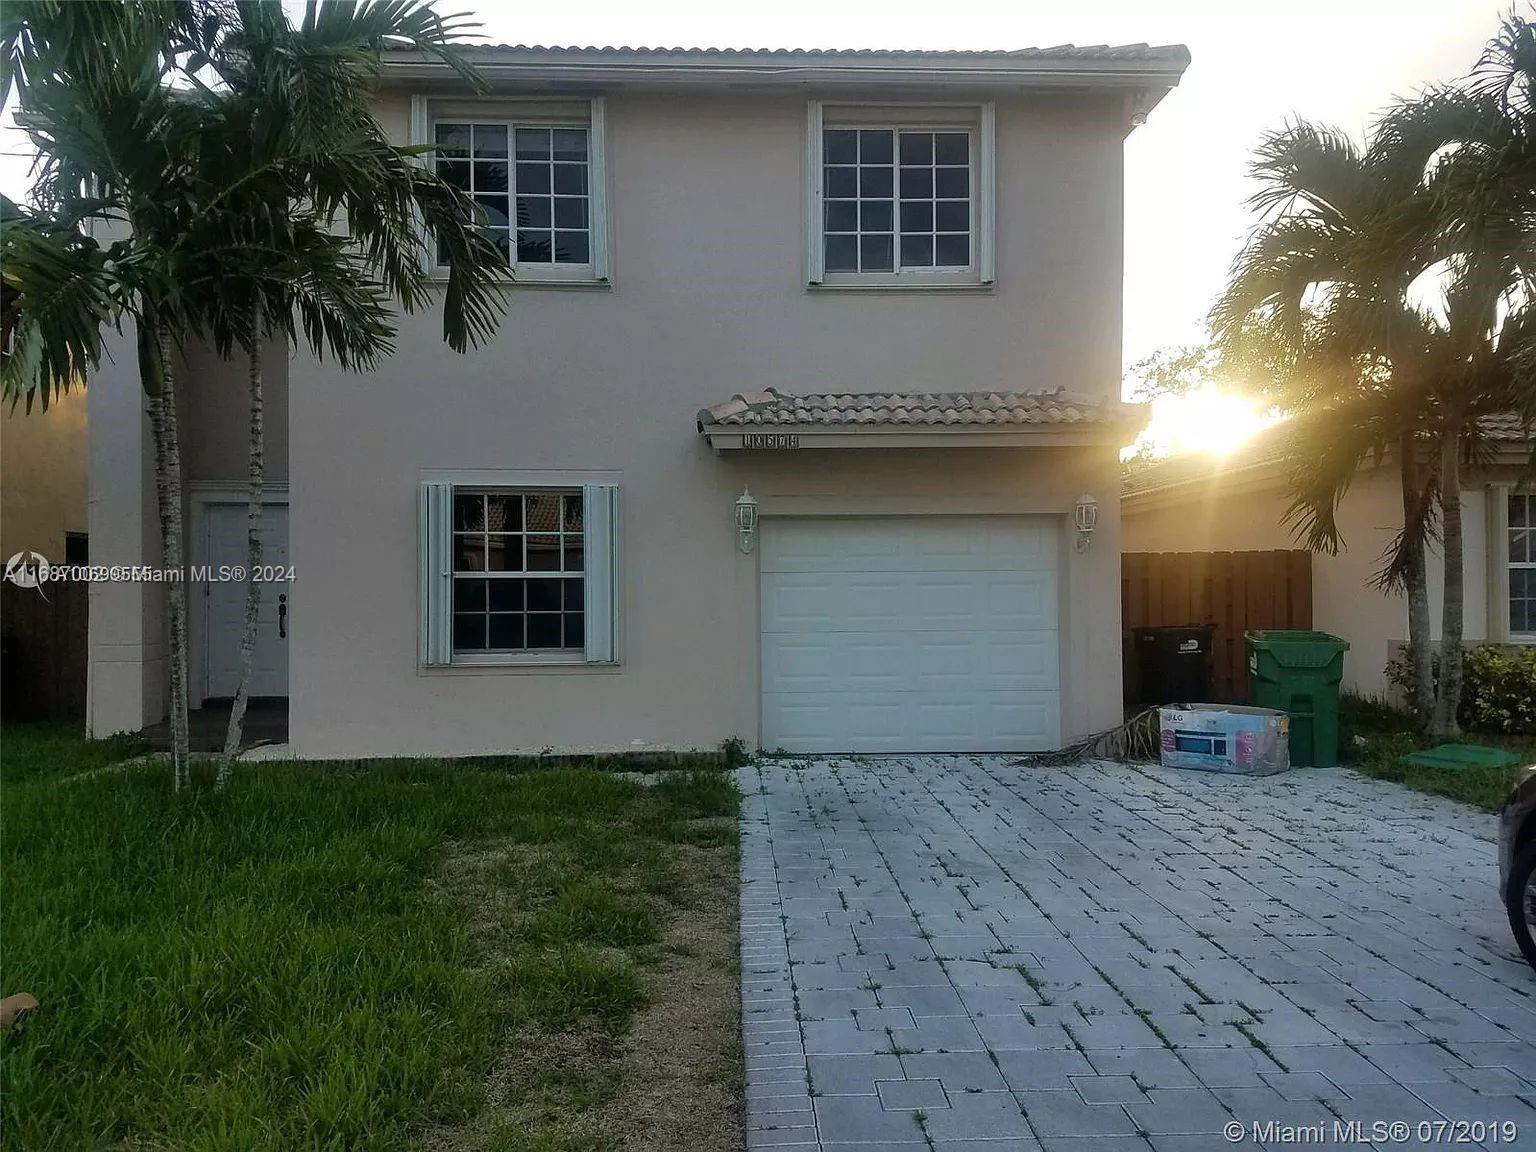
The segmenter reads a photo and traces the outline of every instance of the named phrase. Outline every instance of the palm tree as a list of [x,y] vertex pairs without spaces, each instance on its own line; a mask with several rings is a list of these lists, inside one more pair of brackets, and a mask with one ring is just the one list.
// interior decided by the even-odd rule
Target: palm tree
[[[172,342],[185,330],[188,293],[208,290],[211,270],[202,253],[178,249],[173,240],[190,207],[184,157],[206,111],[206,103],[169,85],[171,63],[163,50],[163,33],[173,12],[172,4],[63,4],[42,1],[8,4],[0,11],[5,95],[19,94],[19,116],[40,152],[33,192],[45,230],[57,239],[69,231],[81,232],[76,254],[90,253],[111,280],[111,316],[81,312],[69,317],[36,305],[61,301],[57,285],[22,298],[18,323],[20,338],[42,348],[66,344],[55,333],[66,324],[75,345],[67,362],[10,360],[7,383],[12,395],[44,396],[82,378],[100,355],[100,320],[133,321],[156,458],[156,486],[164,565],[179,570],[183,567],[180,461]],[[178,789],[187,778],[185,589],[175,581],[168,585],[171,719],[174,778]],[[118,235],[104,246],[95,241],[96,232]],[[99,322],[92,337],[83,335],[92,322]]]
[[1432,712],[1426,558],[1435,477],[1428,462],[1422,367],[1428,340],[1427,319],[1411,304],[1410,289],[1430,264],[1431,205],[1418,173],[1394,155],[1377,150],[1360,151],[1342,132],[1300,122],[1265,136],[1250,169],[1261,185],[1250,201],[1264,218],[1235,262],[1227,288],[1212,312],[1212,325],[1225,359],[1296,417],[1286,452],[1293,500],[1288,517],[1310,548],[1334,554],[1341,542],[1335,513],[1362,465],[1392,456],[1400,468],[1404,527],[1385,557],[1378,579],[1381,586],[1405,590],[1409,608],[1409,638],[1416,672],[1413,710],[1425,722]]
[[[1394,107],[1378,124],[1363,154],[1339,133],[1300,124],[1268,137],[1253,168],[1264,184],[1254,203],[1269,214],[1240,256],[1212,321],[1230,353],[1247,359],[1300,417],[1291,452],[1294,520],[1314,547],[1337,547],[1334,512],[1363,461],[1384,455],[1394,443],[1401,468],[1404,527],[1387,558],[1382,580],[1408,589],[1415,672],[1414,710],[1432,735],[1454,737],[1461,687],[1464,584],[1460,470],[1463,459],[1480,451],[1479,420],[1490,413],[1514,411],[1536,427],[1533,285],[1536,274],[1536,118],[1536,41],[1528,24],[1512,17],[1490,47],[1470,84],[1440,87]],[[1436,528],[1436,510],[1443,542],[1444,596],[1439,678],[1431,670],[1424,544]]]
[[[175,348],[193,340],[257,355],[267,330],[297,336],[353,367],[390,351],[389,297],[414,310],[430,298],[420,250],[422,223],[436,232],[455,259],[445,295],[445,336],[460,349],[495,327],[506,263],[474,227],[475,209],[468,197],[415,164],[412,150],[391,147],[380,134],[347,133],[325,168],[304,176],[303,157],[267,150],[252,135],[253,99],[204,79],[220,60],[213,50],[240,51],[238,44],[207,33],[226,6],[177,0],[136,0],[129,4],[17,1],[0,10],[5,91],[18,90],[22,117],[41,156],[34,194],[39,206],[22,238],[33,258],[30,289],[16,299],[14,347],[30,354],[5,360],[5,387],[11,396],[44,397],[86,376],[99,356],[102,326],[131,320],[137,329],[140,375],[154,436],[159,517],[165,566],[184,572],[181,477],[173,368]],[[446,26],[415,0],[327,5],[305,18],[322,55],[345,29],[388,26],[388,16],[429,32]],[[188,776],[185,581],[168,585],[173,776],[179,788]],[[70,310],[63,263],[42,260],[52,251],[90,265],[107,287]],[[355,52],[379,42],[382,32],[354,37]],[[351,238],[336,235],[334,225],[345,214]],[[103,229],[120,233],[105,245],[92,234]],[[256,19],[270,5],[240,5]]]
[[1438,422],[1441,515],[1444,523],[1444,609],[1439,682],[1430,731],[1443,738],[1455,737],[1462,684],[1464,592],[1464,567],[1460,496],[1462,464],[1482,453],[1480,419],[1496,413],[1518,413],[1528,431],[1536,426],[1536,292],[1536,31],[1527,21],[1510,16],[1489,45],[1468,83],[1431,88],[1416,100],[1399,104],[1383,119],[1377,134],[1383,145],[1420,167],[1434,210],[1434,287],[1438,294],[1431,359],[1430,392]]
[[[221,294],[214,326],[224,350],[238,343],[247,355],[250,405],[248,467],[247,591],[239,684],[229,719],[220,781],[239,748],[256,636],[264,461],[262,415],[263,348],[266,336],[296,337],[291,317],[303,308],[311,261],[293,258],[323,244],[324,233],[346,227],[349,252],[369,254],[365,268],[387,297],[411,312],[434,297],[419,249],[422,222],[450,249],[451,269],[444,310],[444,340],[459,353],[491,333],[500,314],[493,288],[507,275],[505,258],[464,224],[474,218],[461,197],[445,195],[445,186],[417,163],[412,151],[392,146],[372,114],[370,103],[385,43],[406,44],[444,60],[477,82],[453,46],[464,22],[440,16],[419,0],[312,6],[298,26],[291,25],[279,6],[195,0],[187,6],[180,30],[226,98],[231,130],[221,138],[229,176],[249,170],[234,201],[216,219],[239,229],[246,247],[265,251],[287,272],[250,284],[231,315]],[[306,323],[305,334],[314,351],[328,344],[344,365],[364,368],[392,347],[393,323],[372,331],[355,325],[328,336],[323,323]],[[289,232],[292,220],[319,225],[300,240]]]

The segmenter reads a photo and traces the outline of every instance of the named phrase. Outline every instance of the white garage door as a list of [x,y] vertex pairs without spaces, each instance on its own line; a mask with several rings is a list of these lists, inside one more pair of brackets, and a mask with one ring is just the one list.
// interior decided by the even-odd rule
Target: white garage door
[[761,533],[762,745],[800,752],[943,752],[1047,749],[1059,745],[1059,697],[1056,535],[1051,521],[1037,517],[937,517],[765,519]]

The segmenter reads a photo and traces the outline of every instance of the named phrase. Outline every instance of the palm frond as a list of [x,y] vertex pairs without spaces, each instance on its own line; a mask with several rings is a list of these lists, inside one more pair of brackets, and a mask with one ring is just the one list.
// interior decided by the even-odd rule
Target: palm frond
[[1334,555],[1339,549],[1341,537],[1336,511],[1364,465],[1381,463],[1399,431],[1370,400],[1346,396],[1335,403],[1297,415],[1286,426],[1283,455],[1292,499],[1282,520],[1308,549]]
[[1335,221],[1352,213],[1362,195],[1360,150],[1347,135],[1336,129],[1300,120],[1263,136],[1250,164],[1250,174],[1261,185],[1248,201],[1259,214],[1286,212],[1302,206],[1324,220]]
[[52,398],[83,379],[99,363],[103,328],[118,321],[122,303],[114,295],[114,278],[106,254],[94,239],[71,230],[55,228],[47,219],[30,213],[7,198],[0,196],[0,390],[13,405],[22,400],[29,410],[35,402],[46,410]]
[[1492,96],[1515,117],[1528,118],[1536,115],[1536,26],[1521,16],[1512,13],[1501,21],[1500,30],[1490,42],[1473,72],[1472,89],[1479,93]]

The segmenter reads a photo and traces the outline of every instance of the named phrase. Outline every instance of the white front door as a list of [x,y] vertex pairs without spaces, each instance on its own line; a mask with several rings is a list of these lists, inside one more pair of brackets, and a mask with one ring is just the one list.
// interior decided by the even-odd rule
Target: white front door
[[937,752],[1042,750],[1059,745],[1060,717],[1056,526],[1049,517],[766,518],[761,534],[762,746],[798,752]]
[[[205,520],[204,555],[213,575],[206,585],[205,643],[207,648],[205,697],[233,697],[238,687],[240,672],[240,646],[245,614],[246,583],[242,580],[219,580],[219,569],[245,568],[247,561],[247,509],[245,504],[209,504]],[[288,696],[288,636],[291,630],[290,587],[287,581],[262,582],[250,691],[251,696]],[[288,506],[267,503],[262,516],[262,569],[286,570],[288,563]]]

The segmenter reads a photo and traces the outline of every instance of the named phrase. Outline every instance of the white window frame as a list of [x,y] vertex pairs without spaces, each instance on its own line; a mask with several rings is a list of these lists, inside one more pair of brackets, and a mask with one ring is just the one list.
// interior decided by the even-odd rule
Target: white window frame
[[[607,666],[619,664],[620,545],[618,483],[614,473],[460,470],[425,473],[420,488],[420,550],[419,667],[431,671],[452,668]],[[488,651],[455,651],[453,641],[454,528],[453,499],[456,491],[495,492],[569,492],[583,495],[583,612],[584,648]],[[569,578],[559,573],[549,575],[557,579]]]
[[[435,145],[437,123],[471,123],[504,125],[508,131],[508,201],[512,216],[509,222],[511,257],[509,265],[514,284],[607,284],[610,280],[608,227],[605,100],[600,96],[586,101],[587,114],[584,120],[569,114],[570,101],[551,104],[548,114],[539,112],[536,103],[511,116],[498,109],[495,102],[487,102],[483,115],[455,100],[444,110],[424,95],[412,97],[411,138],[412,145]],[[515,132],[518,127],[585,129],[588,133],[588,159],[589,261],[585,263],[529,263],[516,261],[516,179]],[[437,263],[437,248],[428,236],[423,238],[427,246],[424,256],[437,278],[446,279],[450,269]]]
[[[995,236],[995,104],[913,104],[870,106],[867,110],[837,106],[830,112],[822,101],[809,101],[807,115],[806,180],[806,283],[813,288],[972,288],[993,285],[996,277]],[[824,132],[829,129],[941,132],[966,132],[970,139],[970,265],[964,268],[900,268],[899,134],[893,143],[899,152],[893,159],[893,214],[893,271],[864,272],[828,271],[825,266],[825,193]]]
[[1512,643],[1536,643],[1536,630],[1514,631],[1512,627],[1512,608],[1513,598],[1510,583],[1511,574],[1515,569],[1536,572],[1536,552],[1531,560],[1524,562],[1511,561],[1509,557],[1510,535],[1514,529],[1510,525],[1510,504],[1516,497],[1527,500],[1527,530],[1536,535],[1536,526],[1531,523],[1532,516],[1536,514],[1536,491],[1512,487],[1492,489],[1502,506],[1502,531],[1497,538],[1501,594],[1499,598],[1503,622],[1503,631]]

